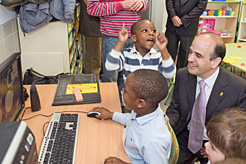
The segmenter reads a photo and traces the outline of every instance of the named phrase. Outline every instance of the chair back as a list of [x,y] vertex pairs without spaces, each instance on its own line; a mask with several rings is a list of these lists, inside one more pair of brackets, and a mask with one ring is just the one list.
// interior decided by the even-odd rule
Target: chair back
[[171,134],[172,139],[171,150],[169,159],[168,163],[171,164],[176,164],[178,162],[179,152],[179,145],[175,134],[171,126],[167,120],[166,122],[167,126]]

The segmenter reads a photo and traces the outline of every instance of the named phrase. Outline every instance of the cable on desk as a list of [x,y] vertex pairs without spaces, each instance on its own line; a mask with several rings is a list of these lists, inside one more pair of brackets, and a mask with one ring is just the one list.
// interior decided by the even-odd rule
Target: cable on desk
[[53,113],[49,115],[39,114],[33,116],[25,119],[23,119],[23,121],[31,119],[38,116],[49,117],[50,117],[54,114]]
[[27,108],[28,109],[32,107],[25,107],[21,117],[20,116],[19,121],[22,121],[22,119]]
[[[23,121],[31,119],[38,116],[49,117],[50,117],[55,113],[49,114],[51,115],[38,114],[28,118],[24,119],[22,119],[23,116],[25,112],[25,110],[23,113],[20,122],[22,120]],[[68,112],[73,113],[71,112],[83,113],[87,114],[89,112],[81,111],[62,111],[57,113],[64,113]],[[27,108],[31,108],[29,107],[25,108],[26,111]]]
[[45,125],[49,123],[49,121],[48,121],[44,123],[43,126],[43,137],[45,134],[45,129],[44,131]]

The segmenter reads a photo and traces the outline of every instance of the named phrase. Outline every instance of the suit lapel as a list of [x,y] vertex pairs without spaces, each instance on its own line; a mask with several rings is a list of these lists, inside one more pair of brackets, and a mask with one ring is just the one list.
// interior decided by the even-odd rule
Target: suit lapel
[[221,101],[225,98],[228,93],[227,87],[226,87],[228,84],[226,75],[224,70],[220,68],[220,71],[218,76],[213,87],[210,97],[208,101],[207,106],[206,118],[207,118],[215,111],[216,111],[217,106],[219,105]]

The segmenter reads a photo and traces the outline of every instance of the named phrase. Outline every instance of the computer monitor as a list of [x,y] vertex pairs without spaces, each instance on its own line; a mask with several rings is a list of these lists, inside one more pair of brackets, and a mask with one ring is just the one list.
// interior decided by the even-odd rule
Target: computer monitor
[[9,57],[2,63],[0,65],[0,122],[15,121],[17,117],[21,111],[24,107],[24,97],[23,93],[22,74],[20,54],[21,53],[17,53],[13,54]]

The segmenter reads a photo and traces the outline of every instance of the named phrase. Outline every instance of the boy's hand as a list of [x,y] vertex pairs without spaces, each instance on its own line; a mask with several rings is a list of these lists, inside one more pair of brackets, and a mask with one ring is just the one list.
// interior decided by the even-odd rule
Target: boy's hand
[[162,56],[162,57],[163,60],[167,60],[171,57],[170,56],[168,52],[167,47],[168,41],[166,37],[160,33],[159,33],[157,34],[156,35],[156,45],[158,48]]
[[112,119],[113,115],[113,112],[111,112],[107,109],[103,107],[96,107],[91,110],[92,111],[96,111],[101,113],[101,115],[96,115],[96,118],[105,120],[108,119]]
[[169,122],[169,118],[165,113],[164,116],[165,121]]
[[105,159],[104,164],[130,164],[128,163],[127,163],[116,157],[107,157],[109,158]]
[[161,51],[165,50],[167,45],[168,41],[166,37],[160,33],[159,32],[156,36],[156,45],[160,51]]
[[205,147],[204,147],[200,150],[200,154],[204,157],[202,158],[208,158],[208,155],[205,150]]
[[122,49],[124,45],[128,38],[128,32],[126,28],[125,29],[125,25],[124,22],[120,32],[118,34],[118,39],[119,39],[114,48],[114,50],[120,52]]
[[125,43],[127,41],[128,37],[128,32],[126,28],[125,29],[125,25],[124,22],[120,32],[118,33],[118,37],[120,42]]

